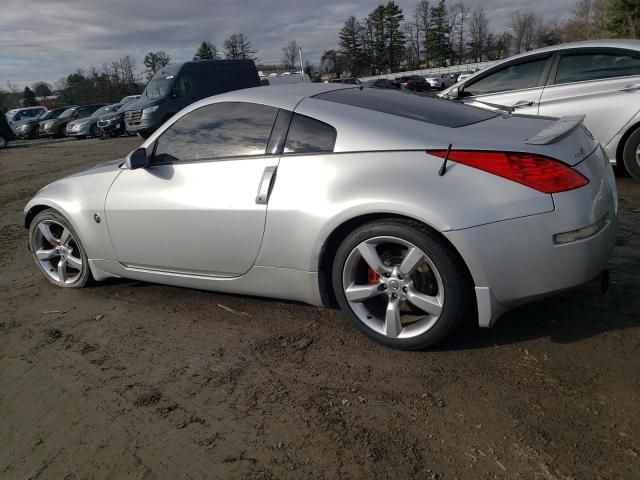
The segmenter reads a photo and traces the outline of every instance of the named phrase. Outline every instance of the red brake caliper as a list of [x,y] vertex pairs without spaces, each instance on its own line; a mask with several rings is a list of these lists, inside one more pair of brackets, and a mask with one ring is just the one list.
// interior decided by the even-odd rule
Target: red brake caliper
[[377,283],[379,278],[379,274],[369,267],[368,270],[368,275],[367,280],[369,285],[373,285]]

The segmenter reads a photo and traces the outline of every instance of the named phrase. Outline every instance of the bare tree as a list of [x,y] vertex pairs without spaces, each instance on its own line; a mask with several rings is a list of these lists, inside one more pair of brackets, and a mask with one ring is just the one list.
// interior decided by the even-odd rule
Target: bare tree
[[417,32],[423,48],[422,52],[418,52],[420,57],[424,56],[428,68],[429,67],[431,55],[428,48],[426,48],[426,43],[430,27],[431,19],[431,7],[428,0],[419,0],[415,8],[414,14],[416,25],[418,25]]
[[342,65],[341,67],[342,60],[340,56],[338,51],[332,49],[323,52],[320,60],[323,68],[325,72],[335,75],[339,78],[342,72]]
[[608,0],[579,0],[575,6],[570,17],[564,25],[563,30],[564,38],[568,41],[575,41],[596,39],[605,37],[607,33],[608,9]]
[[130,85],[135,84],[137,80],[136,67],[136,62],[134,58],[129,55],[125,55],[117,61],[120,71],[122,81]]
[[470,35],[470,42],[471,56],[475,62],[483,62],[485,52],[488,46],[488,42],[490,33],[488,20],[482,6],[474,11],[471,18],[469,31]]
[[147,80],[150,80],[158,70],[169,64],[171,60],[170,56],[164,51],[158,51],[156,52],[150,52],[145,55],[143,62],[146,68],[146,74]]
[[225,40],[223,46],[224,46],[226,58],[231,59],[250,59],[255,61],[256,59],[255,55],[257,51],[253,49],[251,43],[243,33],[235,33]]
[[296,62],[298,58],[299,53],[298,52],[299,48],[296,40],[290,40],[282,49],[283,53],[281,62],[284,69],[291,71],[295,68]]
[[452,33],[450,37],[452,51],[457,58],[459,64],[463,63],[466,51],[466,39],[467,29],[466,22],[468,17],[469,9],[461,0],[451,7],[450,12],[451,31]]
[[535,45],[536,30],[539,19],[535,12],[518,10],[511,15],[511,24],[510,26],[513,32],[515,53],[519,53],[533,49]]

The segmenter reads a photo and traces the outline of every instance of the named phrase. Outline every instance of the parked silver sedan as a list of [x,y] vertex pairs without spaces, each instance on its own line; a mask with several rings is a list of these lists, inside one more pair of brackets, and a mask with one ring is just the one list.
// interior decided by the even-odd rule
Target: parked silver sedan
[[579,116],[557,120],[496,113],[452,101],[372,88],[314,84],[240,90],[198,101],[177,114],[124,160],[117,160],[55,182],[38,192],[25,208],[30,248],[37,267],[52,284],[68,288],[82,287],[92,280],[120,277],[187,287],[295,300],[321,306],[339,306],[360,330],[385,345],[406,349],[422,349],[445,339],[466,319],[474,318],[483,327],[491,326],[503,313],[518,305],[602,278],[616,237],[617,197],[612,167]]
[[640,156],[638,152],[640,145],[640,40],[599,40],[558,45],[531,51],[511,57],[475,74],[445,91],[442,95],[462,99],[466,102],[481,101],[513,107],[518,113],[557,117],[569,115],[586,115],[585,123],[605,149],[606,154],[611,162],[620,166],[624,165],[631,175],[640,181]]

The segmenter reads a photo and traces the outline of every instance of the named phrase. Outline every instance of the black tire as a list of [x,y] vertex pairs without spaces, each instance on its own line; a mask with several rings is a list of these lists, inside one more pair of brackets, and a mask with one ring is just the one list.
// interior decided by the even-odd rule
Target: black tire
[[101,130],[97,125],[93,125],[90,130],[90,138],[94,138],[102,136],[101,135]]
[[141,138],[146,139],[150,137],[153,132],[151,131],[145,130],[141,130],[136,133],[141,137]]
[[[462,262],[448,244],[434,232],[419,222],[399,219],[384,219],[365,224],[352,231],[342,242],[335,255],[331,274],[333,290],[342,311],[356,327],[372,339],[388,347],[405,350],[422,350],[440,343],[455,332],[465,319],[474,313],[473,286]],[[421,249],[432,261],[440,274],[446,294],[441,313],[435,324],[423,334],[410,338],[390,338],[370,328],[359,319],[349,305],[344,292],[342,277],[346,261],[351,252],[365,240],[382,236],[396,237],[411,243]]]
[[4,137],[0,137],[0,149],[2,149],[6,147],[7,146],[7,142],[5,138]]
[[640,145],[640,128],[637,128],[626,140],[623,151],[623,157],[624,167],[631,176],[640,182],[640,158],[637,152]]
[[[38,269],[48,282],[62,288],[81,288],[93,282],[93,278],[90,269],[85,249],[78,235],[66,218],[53,209],[46,209],[36,215],[30,224],[29,233],[29,249]],[[75,241],[83,266],[83,270],[80,274],[79,278],[72,283],[66,284],[61,284],[55,281],[44,271],[35,253],[39,247],[35,243],[36,240],[35,231],[42,222],[47,220],[53,221],[60,224],[70,231]]]

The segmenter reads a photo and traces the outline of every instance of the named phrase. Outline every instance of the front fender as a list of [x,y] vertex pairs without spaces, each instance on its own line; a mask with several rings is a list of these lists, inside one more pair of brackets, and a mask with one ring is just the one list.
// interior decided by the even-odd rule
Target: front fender
[[54,182],[41,189],[26,205],[24,211],[26,216],[25,226],[27,227],[34,215],[45,208],[52,208],[65,217],[77,233],[84,247],[89,259],[115,260],[116,256],[109,235],[104,208],[105,198],[110,187],[121,171],[116,164],[101,166]]

